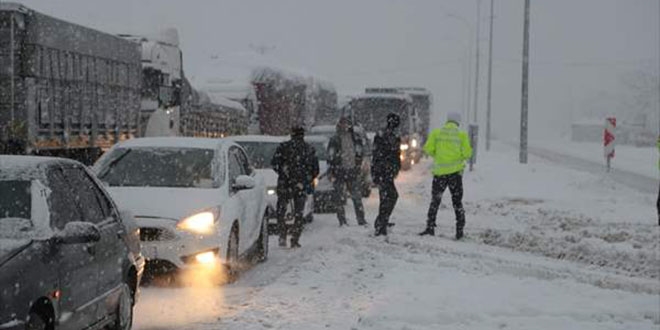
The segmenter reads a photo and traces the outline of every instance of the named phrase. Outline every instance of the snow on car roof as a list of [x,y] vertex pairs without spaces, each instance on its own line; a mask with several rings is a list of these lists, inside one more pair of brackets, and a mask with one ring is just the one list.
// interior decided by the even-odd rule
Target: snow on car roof
[[309,143],[319,142],[324,143],[329,141],[329,139],[327,136],[321,135],[308,135],[304,137],[304,140]]
[[147,147],[163,147],[186,148],[215,149],[232,141],[225,139],[204,138],[190,137],[147,137],[145,138],[134,138],[117,144],[118,147],[138,148]]
[[227,137],[226,139],[232,140],[236,142],[259,142],[280,143],[289,140],[288,136],[282,136],[260,135],[237,135],[235,136]]
[[42,176],[44,168],[52,164],[58,163],[62,164],[66,163],[73,164],[78,164],[78,162],[69,159],[50,157],[34,156],[0,155],[0,178],[21,178],[30,179],[40,177]]
[[354,96],[353,99],[371,99],[375,98],[394,99],[404,100],[405,101],[412,102],[412,98],[407,94],[384,93],[383,93],[365,93]]

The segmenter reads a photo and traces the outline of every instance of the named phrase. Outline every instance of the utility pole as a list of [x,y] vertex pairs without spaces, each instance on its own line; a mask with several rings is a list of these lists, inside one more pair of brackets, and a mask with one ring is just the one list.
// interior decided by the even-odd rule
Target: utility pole
[[480,29],[480,12],[481,0],[477,0],[477,6],[476,29],[476,36],[475,40],[476,46],[476,52],[475,75],[475,82],[473,104],[473,109],[474,113],[473,115],[474,123],[477,124],[478,122],[478,100],[479,78],[479,65],[480,49],[479,45]]
[[488,73],[487,100],[487,111],[486,134],[486,150],[489,151],[491,142],[491,110],[492,88],[492,68],[493,46],[493,32],[494,10],[494,0],[491,0],[490,7],[490,17],[489,40],[489,50]]
[[529,58],[529,28],[530,0],[525,0],[524,21],[522,71],[522,83],[521,104],[520,139],[520,150],[519,159],[520,163],[525,164],[527,163],[528,133],[528,92]]

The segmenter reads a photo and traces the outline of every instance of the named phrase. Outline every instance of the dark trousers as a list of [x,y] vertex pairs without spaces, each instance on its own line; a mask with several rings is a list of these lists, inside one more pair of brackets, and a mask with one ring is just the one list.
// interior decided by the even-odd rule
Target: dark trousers
[[277,213],[278,229],[280,238],[286,239],[288,229],[287,227],[286,220],[287,210],[290,209],[294,216],[294,223],[291,229],[291,234],[292,240],[297,242],[299,239],[303,229],[303,212],[306,198],[304,194],[278,194],[277,207]]
[[333,172],[335,181],[333,182],[334,198],[334,204],[336,208],[337,215],[340,225],[344,225],[347,224],[345,214],[344,206],[345,202],[344,189],[347,188],[351,196],[353,203],[358,224],[362,225],[366,223],[365,218],[361,192],[360,188],[361,184],[357,169],[337,169]]
[[379,212],[374,224],[375,230],[381,230],[386,228],[389,222],[390,217],[398,199],[398,193],[396,188],[394,184],[394,178],[382,178],[378,185],[379,191]]
[[427,227],[432,228],[436,227],[436,217],[443,193],[446,189],[448,187],[450,191],[454,210],[456,218],[456,230],[462,230],[465,225],[465,212],[462,203],[463,192],[462,175],[458,172],[446,175],[434,176],[432,187],[432,200],[428,212]]

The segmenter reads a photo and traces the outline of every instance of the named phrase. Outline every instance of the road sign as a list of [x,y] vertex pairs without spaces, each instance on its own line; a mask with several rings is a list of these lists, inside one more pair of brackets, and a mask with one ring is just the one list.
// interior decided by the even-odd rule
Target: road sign
[[616,121],[616,117],[607,117],[605,123],[603,138],[604,146],[604,155],[606,160],[607,166],[607,170],[609,171],[611,167],[611,161],[615,156],[615,139]]

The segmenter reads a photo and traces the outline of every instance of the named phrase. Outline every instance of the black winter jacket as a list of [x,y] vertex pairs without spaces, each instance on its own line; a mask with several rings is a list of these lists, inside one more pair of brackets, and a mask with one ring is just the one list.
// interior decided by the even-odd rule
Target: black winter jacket
[[378,132],[378,133],[374,138],[374,148],[371,171],[373,182],[377,184],[381,182],[385,179],[394,179],[398,174],[401,167],[400,152],[400,136],[390,129],[386,129]]
[[319,174],[319,163],[314,148],[301,139],[293,139],[282,143],[278,146],[271,162],[273,169],[278,175],[278,191],[285,191],[299,193],[312,191],[313,181]]

